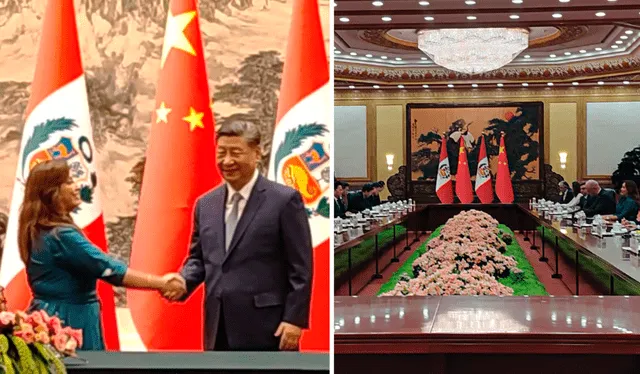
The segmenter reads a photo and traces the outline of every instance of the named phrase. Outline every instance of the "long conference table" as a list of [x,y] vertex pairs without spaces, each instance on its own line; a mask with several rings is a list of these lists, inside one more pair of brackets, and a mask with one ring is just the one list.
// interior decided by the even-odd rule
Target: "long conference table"
[[[521,297],[460,296],[432,297],[335,297],[334,321],[335,373],[346,373],[366,370],[369,374],[408,370],[430,373],[506,372],[521,373],[640,373],[640,296],[579,296],[579,285],[572,277],[589,277],[581,266],[586,261],[596,261],[610,278],[608,293],[615,294],[622,284],[625,290],[636,289],[640,280],[640,270],[621,258],[620,239],[616,237],[597,238],[545,219],[520,204],[467,204],[435,204],[420,207],[407,217],[406,225],[416,231],[431,231],[462,210],[475,209],[485,211],[515,231],[524,232],[532,245],[524,251],[538,251],[541,261],[548,262],[555,275],[568,286],[575,296]],[[570,264],[576,269],[567,269]]]

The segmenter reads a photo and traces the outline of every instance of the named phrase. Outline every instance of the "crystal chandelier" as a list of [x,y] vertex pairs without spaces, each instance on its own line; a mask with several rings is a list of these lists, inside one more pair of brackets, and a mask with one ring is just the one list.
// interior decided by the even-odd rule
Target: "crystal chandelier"
[[418,48],[429,56],[436,64],[455,71],[468,74],[478,74],[498,69],[509,63],[518,55],[528,47],[529,37],[529,31],[521,28],[479,28],[475,29],[447,29],[419,30],[418,35]]

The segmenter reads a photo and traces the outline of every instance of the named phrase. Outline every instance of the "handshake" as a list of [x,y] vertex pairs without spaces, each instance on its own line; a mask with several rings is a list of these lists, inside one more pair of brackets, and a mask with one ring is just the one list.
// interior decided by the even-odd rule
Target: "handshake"
[[165,298],[170,301],[176,301],[185,295],[187,292],[185,279],[178,273],[166,273],[162,278],[162,287],[158,290],[163,296]]

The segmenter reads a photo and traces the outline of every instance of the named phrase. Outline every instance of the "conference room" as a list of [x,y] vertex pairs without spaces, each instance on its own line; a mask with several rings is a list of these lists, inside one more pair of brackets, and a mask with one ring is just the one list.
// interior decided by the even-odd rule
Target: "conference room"
[[640,321],[634,312],[640,305],[640,264],[638,256],[638,187],[640,171],[640,98],[638,91],[640,64],[640,4],[636,1],[501,0],[481,1],[336,1],[334,16],[335,151],[334,222],[335,363],[338,374],[363,366],[374,372],[409,369],[418,365],[429,372],[463,373],[482,367],[517,367],[518,373],[543,372],[570,365],[583,372],[633,372],[637,367]]

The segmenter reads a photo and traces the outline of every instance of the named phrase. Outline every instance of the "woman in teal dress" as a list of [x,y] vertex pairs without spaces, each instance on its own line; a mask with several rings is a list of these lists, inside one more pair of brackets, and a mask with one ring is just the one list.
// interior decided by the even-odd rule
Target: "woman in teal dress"
[[63,161],[47,161],[37,165],[31,170],[25,186],[25,195],[19,218],[18,240],[21,258],[26,265],[27,276],[33,295],[29,311],[43,309],[50,315],[57,315],[65,326],[83,330],[83,341],[82,350],[105,350],[101,322],[101,308],[96,290],[97,280],[103,280],[115,286],[161,291],[166,297],[181,292],[185,285],[176,274],[157,276],[129,269],[125,264],[109,256],[91,243],[72,219],[70,213],[81,204],[78,187],[72,178],[67,163]]
[[620,190],[620,197],[616,206],[616,213],[617,214],[603,217],[607,220],[612,221],[635,221],[640,207],[640,197],[637,185],[634,181],[627,180],[624,181]]

